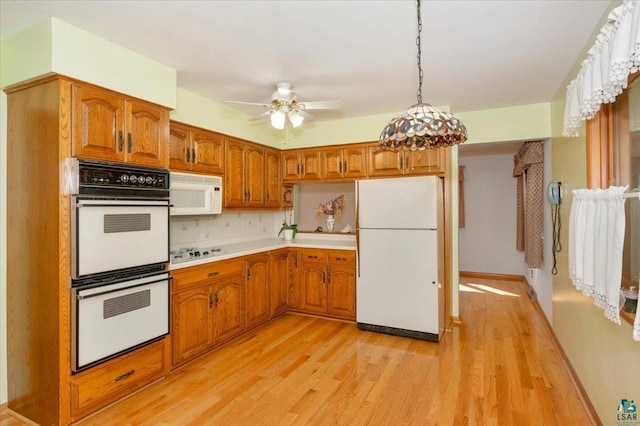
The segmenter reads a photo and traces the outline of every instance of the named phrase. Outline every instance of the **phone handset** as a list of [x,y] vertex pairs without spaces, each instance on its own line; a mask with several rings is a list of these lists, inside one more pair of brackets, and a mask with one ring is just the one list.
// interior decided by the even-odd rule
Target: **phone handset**
[[553,205],[557,205],[561,203],[561,193],[560,189],[561,183],[556,181],[553,181],[548,184],[547,191],[547,195],[549,203]]

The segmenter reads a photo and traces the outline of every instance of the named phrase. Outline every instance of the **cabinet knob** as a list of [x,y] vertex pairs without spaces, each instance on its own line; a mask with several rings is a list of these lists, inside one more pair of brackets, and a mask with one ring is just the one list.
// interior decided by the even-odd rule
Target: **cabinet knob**
[[123,150],[124,142],[123,133],[124,132],[120,131],[118,133],[118,151],[122,151]]
[[130,132],[128,132],[127,137],[127,149],[128,153],[131,153],[132,151],[132,136]]
[[212,271],[214,272],[210,272],[206,275],[209,277],[214,277],[218,275],[219,275],[219,271]]

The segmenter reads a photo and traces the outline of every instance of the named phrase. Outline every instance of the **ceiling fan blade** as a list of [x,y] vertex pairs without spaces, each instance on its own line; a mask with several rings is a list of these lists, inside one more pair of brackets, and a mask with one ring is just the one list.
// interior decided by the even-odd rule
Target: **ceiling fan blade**
[[314,109],[318,110],[323,109],[341,109],[344,104],[342,101],[333,100],[335,101],[322,101],[304,102],[300,102],[299,105],[304,109]]
[[226,103],[239,104],[246,105],[261,106],[267,108],[271,108],[272,104],[258,103],[251,102],[233,101],[223,101]]
[[314,116],[308,113],[303,110],[298,110],[298,113],[304,118],[305,122],[308,122],[314,120]]
[[271,115],[272,111],[268,111],[253,117],[248,120],[250,121],[256,121],[261,120]]

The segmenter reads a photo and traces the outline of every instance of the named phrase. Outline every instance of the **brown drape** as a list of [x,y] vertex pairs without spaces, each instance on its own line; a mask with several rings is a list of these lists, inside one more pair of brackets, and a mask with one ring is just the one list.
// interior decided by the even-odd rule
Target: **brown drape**
[[464,193],[464,170],[465,166],[459,166],[459,228],[465,228],[465,214]]
[[513,176],[518,179],[517,186],[517,234],[516,249],[525,252],[525,261],[530,268],[541,268],[543,259],[543,188],[544,184],[543,167],[544,156],[543,149],[543,142],[526,142],[514,157],[514,169]]

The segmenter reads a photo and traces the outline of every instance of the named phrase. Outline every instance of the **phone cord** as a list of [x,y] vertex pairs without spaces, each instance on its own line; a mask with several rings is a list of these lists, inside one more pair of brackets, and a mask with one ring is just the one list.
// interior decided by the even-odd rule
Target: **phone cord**
[[557,264],[556,253],[561,251],[561,243],[560,239],[561,231],[561,224],[560,205],[556,204],[551,206],[552,221],[553,227],[553,244],[552,248],[553,260],[552,274],[556,276],[558,272],[557,268]]

